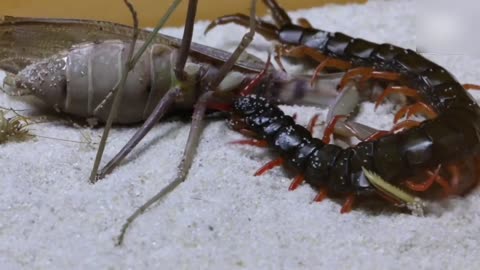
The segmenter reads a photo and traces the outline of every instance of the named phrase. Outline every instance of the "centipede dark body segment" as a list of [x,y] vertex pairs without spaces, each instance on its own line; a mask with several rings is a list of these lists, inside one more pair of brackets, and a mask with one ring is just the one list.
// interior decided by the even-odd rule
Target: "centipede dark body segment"
[[[347,84],[369,79],[383,81],[389,83],[385,91],[390,93],[397,92],[411,97],[418,102],[407,108],[413,113],[429,111],[436,116],[421,122],[406,120],[400,124],[401,128],[380,136],[375,136],[354,146],[344,149],[340,147],[312,137],[310,132],[304,127],[296,124],[293,118],[286,115],[273,104],[261,97],[249,96],[240,98],[234,102],[233,118],[243,123],[243,128],[251,130],[277,152],[280,157],[277,164],[283,164],[291,168],[298,176],[295,181],[305,181],[319,189],[324,193],[350,196],[342,212],[349,212],[354,197],[370,196],[377,191],[362,173],[362,167],[377,173],[388,182],[401,186],[406,186],[417,192],[429,190],[434,182],[440,184],[446,194],[462,194],[476,183],[459,183],[458,165],[467,159],[476,161],[480,143],[480,108],[465,89],[475,87],[460,84],[452,74],[442,67],[434,63],[410,49],[405,49],[389,44],[377,44],[340,33],[332,33],[312,28],[308,24],[300,26],[293,24],[287,14],[272,0],[263,0],[270,9],[277,26],[263,21],[257,31],[265,37],[279,41],[283,45],[277,48],[277,52],[287,56],[313,59],[320,62],[316,72],[323,71],[327,68],[347,71],[339,85],[340,90]],[[216,25],[232,22],[245,25],[245,16],[236,14],[219,18],[210,25],[208,30]],[[418,175],[423,175],[425,182],[406,181]]]

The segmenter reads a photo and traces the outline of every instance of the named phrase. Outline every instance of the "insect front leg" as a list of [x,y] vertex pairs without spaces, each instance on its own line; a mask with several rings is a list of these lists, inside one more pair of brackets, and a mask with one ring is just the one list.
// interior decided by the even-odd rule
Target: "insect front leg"
[[174,102],[181,94],[181,89],[178,87],[174,87],[169,89],[165,96],[164,95],[147,119],[146,119],[142,125],[128,142],[96,175],[96,180],[102,179],[116,167],[133,149],[165,114],[171,107]]
[[[109,117],[108,117],[90,176],[90,181],[93,183],[104,177],[105,173],[112,170],[133,148],[148,132],[151,128],[148,120],[158,118],[157,121],[161,118],[170,107],[174,100],[174,96],[178,96],[178,85],[174,85],[168,92],[160,101],[155,110],[156,114],[152,113],[142,127],[112,161],[108,163],[109,166],[98,173],[98,170],[105,147],[107,138],[120,103],[121,97],[121,93],[124,87],[128,74],[133,68],[147,48],[153,41],[155,36],[181,0],[176,0],[167,11],[142,47],[133,57],[134,46],[138,36],[138,22],[135,10],[131,4],[126,0],[124,0],[132,14],[134,23],[134,31],[128,59],[125,68],[118,86],[114,87],[119,91],[116,91]],[[189,6],[194,4],[195,8],[189,8],[189,12],[196,11],[197,0],[189,0]],[[185,52],[189,51],[191,40],[186,44],[182,41],[182,47]],[[180,62],[184,57],[177,57],[177,67],[181,66],[182,71],[185,63]],[[187,23],[193,24],[195,15],[194,13],[192,18],[187,18]]]

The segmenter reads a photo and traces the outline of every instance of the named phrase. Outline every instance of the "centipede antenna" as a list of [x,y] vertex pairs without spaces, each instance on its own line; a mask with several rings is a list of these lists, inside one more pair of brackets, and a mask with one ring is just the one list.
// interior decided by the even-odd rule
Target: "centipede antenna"
[[101,138],[92,170],[90,176],[90,180],[93,184],[100,179],[97,176],[97,172],[105,149],[106,143],[113,121],[116,117],[117,111],[120,104],[122,93],[129,73],[133,68],[147,48],[153,41],[155,36],[162,27],[182,0],[174,0],[172,4],[147,39],[143,45],[133,57],[134,47],[138,37],[138,19],[135,11],[132,5],[127,0],[123,0],[132,14],[134,27],[131,45],[129,49],[128,58],[125,64],[120,81],[114,88],[114,96],[110,112],[105,125],[104,131]]
[[285,10],[281,7],[280,7],[276,1],[268,0],[263,0],[264,4],[271,10],[272,16],[276,24],[279,26],[291,25],[292,23],[290,17]]
[[251,0],[250,11],[250,23],[249,27],[250,27],[249,31],[243,36],[241,41],[235,50],[225,62],[219,70],[216,77],[207,84],[207,90],[214,90],[222,81],[228,73],[232,68],[237,60],[254,38],[256,26],[257,21],[255,17],[256,15],[256,0]]
[[402,202],[406,208],[408,208],[414,215],[419,216],[424,216],[424,210],[426,203],[419,198],[412,195],[389,183],[385,181],[382,177],[377,174],[362,167],[362,171],[371,184],[384,193],[389,196]]
[[[208,103],[213,96],[215,89],[231,69],[241,54],[252,40],[255,32],[255,28],[249,30],[249,32],[245,34],[237,48],[225,62],[219,70],[217,75],[207,86],[206,92],[202,94],[195,105],[194,112],[192,118],[192,124],[182,158],[177,170],[177,177],[140,207],[130,216],[126,220],[122,227],[118,238],[117,245],[122,245],[126,231],[133,222],[151,206],[162,199],[172,191],[184,181],[192,164],[194,155],[195,153],[203,126],[203,121],[207,106]],[[255,27],[256,0],[251,0],[251,27]]]

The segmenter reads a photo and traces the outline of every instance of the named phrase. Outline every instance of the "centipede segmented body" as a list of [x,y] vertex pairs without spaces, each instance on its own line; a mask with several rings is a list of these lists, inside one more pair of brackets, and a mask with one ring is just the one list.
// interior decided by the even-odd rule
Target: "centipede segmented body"
[[[371,138],[346,149],[312,137],[309,130],[296,124],[292,118],[264,99],[256,96],[242,97],[234,103],[233,118],[242,123],[241,128],[251,130],[279,154],[280,158],[268,166],[287,164],[297,175],[293,187],[304,180],[321,190],[318,199],[325,197],[325,193],[349,196],[341,212],[348,212],[355,197],[371,195],[377,191],[365,177],[362,168],[375,172],[388,182],[400,186],[405,185],[415,192],[428,191],[435,181],[441,186],[446,194],[460,194],[471,188],[476,180],[464,182],[460,180],[459,168],[464,160],[477,161],[480,143],[480,108],[465,90],[472,87],[464,87],[447,70],[409,49],[405,49],[389,44],[378,44],[339,33],[332,33],[312,28],[305,20],[302,26],[294,25],[283,9],[273,0],[263,0],[270,9],[278,27],[267,22],[261,22],[257,31],[267,38],[277,40],[284,44],[279,50],[282,54],[294,57],[309,57],[320,62],[317,72],[330,68],[347,71],[339,85],[339,89],[350,83],[373,79],[391,83],[378,100],[377,105],[389,93],[403,93],[418,102],[399,111],[396,120],[405,114],[425,113],[431,119],[421,122],[406,120],[396,125],[392,131],[372,134]],[[236,14],[219,18],[208,27],[233,22],[245,25],[245,16]],[[422,175],[422,182],[411,180]]]

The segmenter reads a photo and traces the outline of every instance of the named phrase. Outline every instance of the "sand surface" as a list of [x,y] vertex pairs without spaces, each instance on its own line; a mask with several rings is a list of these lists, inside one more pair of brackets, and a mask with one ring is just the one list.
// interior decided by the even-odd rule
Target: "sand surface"
[[[253,172],[272,157],[265,150],[226,144],[243,136],[228,129],[223,120],[208,121],[187,181],[133,224],[122,247],[114,247],[114,241],[126,217],[173,178],[189,129],[189,123],[175,120],[159,123],[115,172],[96,185],[89,184],[88,178],[95,154],[95,146],[40,138],[0,145],[0,269],[394,269],[475,269],[480,255],[480,192],[475,191],[465,198],[449,200],[440,210],[421,218],[399,212],[358,210],[341,216],[338,202],[327,200],[319,204],[311,204],[315,191],[306,184],[294,192],[286,191],[291,181],[282,169],[275,169],[260,177],[253,177]],[[318,28],[342,32],[376,42],[387,42],[410,48],[415,48],[415,1],[372,1],[365,5],[329,6],[290,13],[293,18],[306,17]],[[432,55],[433,59],[456,75],[461,82],[480,83],[480,59],[461,55]],[[56,121],[31,127],[34,134],[79,141],[99,141],[101,129],[76,128]],[[201,35],[208,22],[199,22],[196,27],[195,41],[232,51],[246,29],[236,26],[227,26],[216,29],[206,36]],[[371,102],[361,105],[359,120],[379,128],[391,126],[393,105],[383,105],[374,114]],[[108,161],[135,131],[135,127],[118,127],[112,132],[104,159]],[[306,124],[311,114],[320,113],[325,117],[326,110],[321,108],[283,107],[289,113],[298,112],[298,122]],[[258,36],[248,51],[264,59],[271,44]],[[0,105],[20,109],[29,107],[28,103],[0,95]],[[165,29],[165,33],[180,36],[181,29]],[[289,67],[293,73],[301,67]]]

